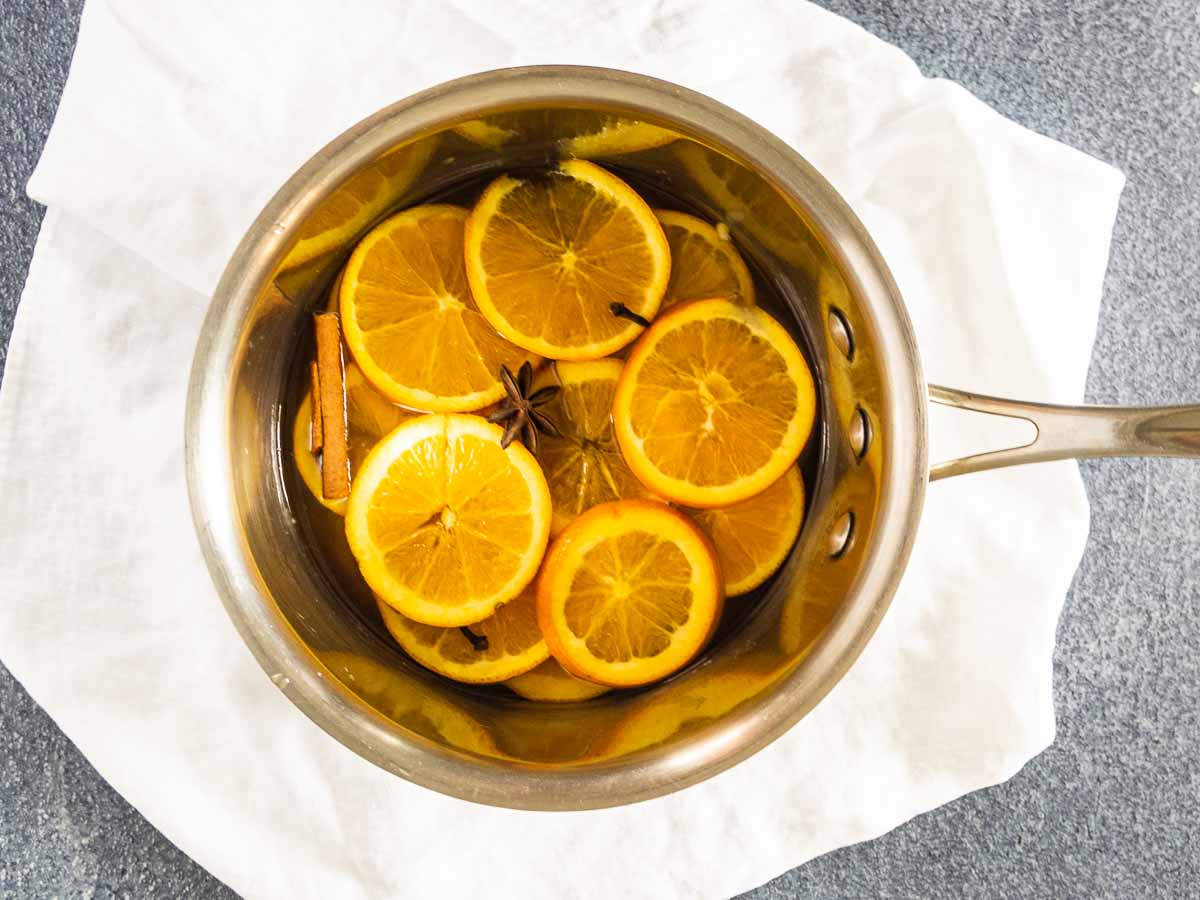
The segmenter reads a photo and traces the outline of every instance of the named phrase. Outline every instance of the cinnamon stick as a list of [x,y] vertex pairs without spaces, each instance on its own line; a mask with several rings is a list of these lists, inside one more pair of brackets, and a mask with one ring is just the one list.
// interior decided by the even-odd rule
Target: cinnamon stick
[[310,376],[310,398],[311,409],[310,450],[314,455],[322,450],[323,442],[323,427],[322,423],[319,372],[318,364],[315,360],[311,363]]
[[346,403],[344,388],[344,374],[339,319],[336,313],[317,313],[315,317],[316,351],[322,427],[322,488],[324,499],[333,500],[347,498],[350,489]]

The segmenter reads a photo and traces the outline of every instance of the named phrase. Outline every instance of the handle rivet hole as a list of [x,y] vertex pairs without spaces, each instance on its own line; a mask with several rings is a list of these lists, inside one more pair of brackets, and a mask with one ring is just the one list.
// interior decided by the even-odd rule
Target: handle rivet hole
[[853,360],[855,349],[853,334],[843,312],[836,307],[830,306],[828,314],[828,327],[833,345],[849,360]]
[[855,533],[855,516],[853,511],[847,511],[835,524],[829,535],[829,550],[831,559],[840,559],[852,546]]
[[851,449],[856,459],[862,460],[870,448],[873,436],[873,429],[870,418],[864,408],[859,405],[851,418],[848,429],[848,438]]

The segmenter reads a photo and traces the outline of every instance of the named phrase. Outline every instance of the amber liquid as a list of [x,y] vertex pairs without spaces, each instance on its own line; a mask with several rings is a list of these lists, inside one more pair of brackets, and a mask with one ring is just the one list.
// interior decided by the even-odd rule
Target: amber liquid
[[[751,593],[728,600],[717,636],[693,663],[664,681],[636,690],[614,691],[589,701],[561,704],[525,701],[502,686],[468,686],[433,674],[406,657],[387,632],[344,537],[344,520],[317,503],[295,470],[291,424],[308,384],[313,348],[307,316],[301,314],[290,356],[290,376],[279,406],[278,479],[306,559],[295,566],[320,572],[321,593],[302,610],[284,610],[293,628],[336,679],[398,727],[453,750],[493,759],[551,766],[579,766],[605,762],[695,733],[766,691],[801,664],[835,614],[866,541],[851,545],[838,563],[826,550],[831,498],[869,511],[881,449],[862,459],[847,458],[842,425],[854,407],[836,409],[830,378],[848,378],[849,369],[831,369],[826,321],[830,278],[839,279],[820,246],[806,232],[803,217],[754,174],[716,152],[682,137],[672,144],[592,159],[628,182],[652,207],[679,210],[713,223],[724,223],[754,278],[757,303],[787,328],[810,363],[818,384],[816,422],[798,464],[805,484],[805,524],[781,570]],[[331,286],[357,239],[389,214],[421,203],[446,202],[470,208],[489,181],[504,172],[544,168],[561,157],[561,140],[539,138],[539,130],[586,127],[592,112],[572,109],[537,113],[530,138],[488,148],[451,130],[423,140],[421,173],[400,184],[386,156],[375,171],[358,172],[313,216],[300,253],[282,263],[272,287],[304,314],[324,306]],[[362,203],[366,196],[371,215],[351,237],[332,246],[322,239],[323,223]],[[851,496],[835,496],[835,472],[850,466],[859,474]],[[501,118],[499,124],[509,130],[514,120]],[[855,365],[871,365],[861,354]]]
[[[332,587],[329,601],[342,604],[382,641],[392,643],[379,615],[371,591],[363,580],[345,539],[343,519],[320,505],[293,472],[286,482],[293,511]],[[737,246],[754,277],[756,303],[785,325],[812,365],[813,352],[808,336],[794,310],[804,302],[795,283],[768,276],[752,243]],[[680,210],[714,222],[713,213],[700,198],[673,189],[673,180],[665,169],[647,173],[643,168],[607,161],[605,166],[628,182],[654,208]],[[750,620],[771,592],[778,573],[756,589],[725,604],[723,617],[710,649],[716,649]],[[466,177],[410,203],[448,203],[470,208],[496,173],[490,172]],[[825,444],[819,397],[814,430],[798,462],[805,485],[806,501],[810,498]],[[295,348],[292,406],[285,410],[283,422],[290,422],[306,387],[313,347],[301,342]],[[459,688],[495,696],[512,697],[502,685],[463,686]],[[291,435],[285,435],[284,459],[292,459]]]

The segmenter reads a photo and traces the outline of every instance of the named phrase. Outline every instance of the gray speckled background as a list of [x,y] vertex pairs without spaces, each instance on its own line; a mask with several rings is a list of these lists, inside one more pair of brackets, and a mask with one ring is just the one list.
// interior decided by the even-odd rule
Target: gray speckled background
[[[1092,507],[1092,536],[1061,621],[1055,667],[1058,740],[1012,780],[920,817],[877,841],[832,853],[747,895],[758,899],[790,897],[1197,897],[1200,888],[1200,462],[1124,460],[1082,464]],[[1118,165],[1129,177],[1118,220],[1087,393],[1094,403],[1200,402],[1200,4],[1193,0],[908,0],[819,0],[909,52],[927,74],[957,80],[1012,119]],[[230,893],[163,838],[114,792],[0,665],[0,897],[226,896]],[[42,213],[23,193],[53,115],[74,44],[80,0],[0,0],[0,365]]]

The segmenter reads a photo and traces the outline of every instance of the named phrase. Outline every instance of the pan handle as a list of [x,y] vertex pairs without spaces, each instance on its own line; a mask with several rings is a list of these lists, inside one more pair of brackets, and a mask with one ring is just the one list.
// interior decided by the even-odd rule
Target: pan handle
[[1009,400],[930,385],[929,394],[932,402],[947,406],[1028,421],[1036,428],[1036,436],[1028,444],[936,463],[930,469],[930,480],[1022,464],[1074,458],[1117,457],[1200,457],[1200,406],[1140,407],[1062,406]]

